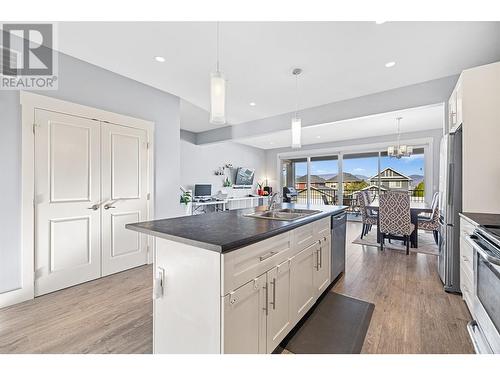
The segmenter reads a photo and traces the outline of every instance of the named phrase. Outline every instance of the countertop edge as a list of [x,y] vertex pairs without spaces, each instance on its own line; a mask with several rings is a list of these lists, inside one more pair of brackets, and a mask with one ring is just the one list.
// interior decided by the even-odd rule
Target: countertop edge
[[472,224],[476,226],[487,225],[500,225],[500,213],[490,213],[468,212],[459,212],[460,217]]
[[470,223],[471,224],[475,226],[479,226],[481,224],[479,224],[470,217],[465,213],[459,213],[459,216]]
[[222,253],[223,251],[221,246],[189,239],[182,237],[172,235],[157,231],[155,231],[140,227],[133,224],[126,224],[125,228],[148,235],[160,238],[177,242],[196,247],[202,248],[208,250],[217,252]]
[[[138,223],[125,224],[125,228],[148,235],[181,243],[216,252],[223,254],[228,253],[261,241],[289,231],[301,226],[308,224],[326,217],[335,215],[341,212],[345,212],[348,207],[344,206],[336,210],[326,211],[291,222],[290,225],[278,228],[255,236],[250,239],[245,239],[222,245],[218,245],[194,240],[161,232],[148,229],[137,225]],[[263,219],[254,219],[258,221]]]

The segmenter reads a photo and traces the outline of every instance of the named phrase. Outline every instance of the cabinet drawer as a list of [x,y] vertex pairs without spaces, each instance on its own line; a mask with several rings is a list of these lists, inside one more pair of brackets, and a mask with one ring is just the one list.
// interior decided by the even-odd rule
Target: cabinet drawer
[[321,239],[329,236],[330,235],[331,227],[331,217],[327,217],[319,220],[313,223],[314,225],[314,229],[315,239]]
[[466,303],[469,310],[472,316],[474,317],[473,304],[473,297],[474,293],[473,284],[471,276],[465,268],[461,266],[460,269],[460,285],[462,293],[463,298]]
[[308,224],[297,228],[292,231],[293,241],[293,247],[295,251],[300,251],[311,245],[316,241],[315,234],[315,222]]
[[461,267],[463,267],[466,269],[470,276],[470,278],[472,278],[473,272],[473,249],[467,242],[465,238],[466,236],[467,235],[461,234],[460,239],[460,261]]
[[291,243],[291,232],[287,232],[256,243],[222,255],[223,269],[222,295],[226,294],[267,271],[276,265],[287,259],[290,255]]

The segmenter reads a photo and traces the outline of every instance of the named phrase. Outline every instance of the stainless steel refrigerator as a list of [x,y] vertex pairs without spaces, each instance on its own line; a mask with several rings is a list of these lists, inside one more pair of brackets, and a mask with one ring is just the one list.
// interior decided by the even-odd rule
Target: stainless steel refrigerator
[[445,292],[460,292],[460,239],[459,214],[462,209],[462,128],[460,127],[449,134],[445,135],[441,143],[440,162],[440,178],[439,182],[440,192],[440,202],[441,224],[439,247],[438,269],[440,277],[444,285]]

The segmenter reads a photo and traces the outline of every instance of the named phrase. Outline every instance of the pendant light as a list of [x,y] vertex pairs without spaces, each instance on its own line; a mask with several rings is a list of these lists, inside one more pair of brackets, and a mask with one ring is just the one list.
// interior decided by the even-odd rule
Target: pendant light
[[402,158],[403,157],[409,157],[412,155],[413,149],[411,146],[403,145],[400,144],[400,122],[402,119],[402,117],[398,117],[396,118],[397,124],[397,145],[395,146],[389,146],[387,150],[387,153],[389,157],[394,157],[398,159]]
[[301,148],[301,120],[298,116],[299,97],[298,80],[298,76],[302,73],[302,69],[296,68],[291,72],[295,76],[296,84],[296,109],[293,117],[291,121],[292,143],[291,148]]
[[216,52],[217,56],[216,71],[211,73],[210,86],[211,106],[210,117],[210,123],[214,124],[221,125],[226,123],[225,112],[225,90],[226,82],[224,76],[220,71],[219,66],[219,22],[217,22],[217,26],[216,37],[217,39],[216,44],[217,48]]

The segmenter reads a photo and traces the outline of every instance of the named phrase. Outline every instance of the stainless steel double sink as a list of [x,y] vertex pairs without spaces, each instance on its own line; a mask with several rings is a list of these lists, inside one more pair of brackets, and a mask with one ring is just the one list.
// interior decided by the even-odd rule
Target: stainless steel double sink
[[318,210],[297,209],[287,208],[279,209],[255,212],[253,213],[243,215],[249,217],[272,220],[291,221],[299,219],[316,214],[322,212]]

